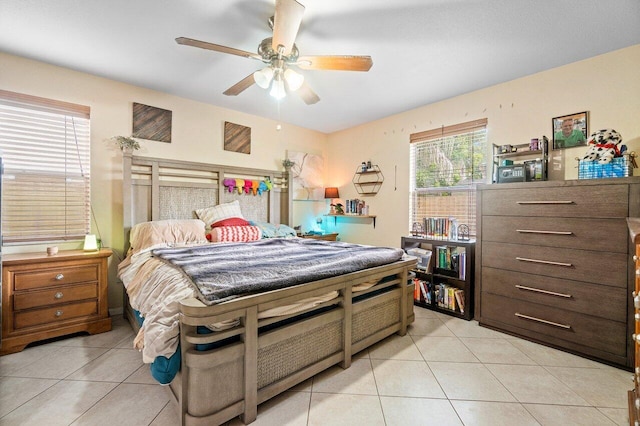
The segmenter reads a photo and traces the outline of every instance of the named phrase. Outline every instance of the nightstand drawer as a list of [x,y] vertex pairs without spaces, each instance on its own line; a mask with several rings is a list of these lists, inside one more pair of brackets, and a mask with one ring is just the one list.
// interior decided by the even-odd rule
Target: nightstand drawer
[[629,189],[627,185],[602,185],[598,186],[570,187],[547,187],[520,189],[490,190],[484,191],[482,203],[482,215],[518,216],[537,217],[572,217],[627,218],[629,209],[628,194]]
[[575,250],[564,248],[548,247],[490,242],[484,242],[482,248],[482,266],[495,268],[578,281],[582,281],[618,287],[626,289],[627,285],[627,255],[623,253],[615,253],[599,251]]
[[14,281],[14,290],[16,291],[55,286],[98,280],[98,268],[95,264],[70,268],[62,267],[58,268],[47,269],[40,271],[15,272]]
[[78,303],[66,305],[61,305],[57,307],[25,311],[15,313],[15,318],[14,323],[15,329],[20,329],[40,325],[49,324],[54,325],[58,322],[62,322],[74,318],[96,315],[98,311],[97,301],[90,302]]
[[483,292],[481,297],[483,318],[489,320],[535,332],[538,340],[545,341],[545,335],[550,339],[560,339],[587,347],[593,348],[622,357],[626,356],[627,347],[626,324],[555,308]]
[[611,251],[627,254],[628,236],[626,230],[626,221],[622,218],[608,219],[586,218],[559,218],[508,216],[483,216],[482,221],[482,231],[483,241],[487,241],[580,249],[589,250]]
[[49,290],[26,292],[14,294],[14,310],[21,310],[43,306],[55,305],[89,299],[96,299],[98,295],[97,283],[84,284],[59,288]]
[[485,267],[482,271],[483,292],[492,293],[513,299],[517,299],[599,317],[624,323],[627,319],[627,293],[624,289],[583,282],[515,272]]

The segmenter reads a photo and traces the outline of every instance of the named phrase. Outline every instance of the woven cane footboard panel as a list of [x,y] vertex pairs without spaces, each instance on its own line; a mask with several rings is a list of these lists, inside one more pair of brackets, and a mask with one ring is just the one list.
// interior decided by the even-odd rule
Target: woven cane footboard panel
[[[193,391],[189,391],[188,406],[187,412],[193,416],[205,416],[223,409],[236,402],[244,398],[244,389],[243,385],[244,381],[244,357],[241,356],[229,359],[229,361],[221,363],[212,368],[203,368],[191,367],[188,369],[189,373],[189,388]],[[219,358],[229,356],[223,351],[219,353]]]
[[342,320],[329,323],[301,335],[296,335],[261,349],[258,352],[258,390],[327,357],[342,350],[343,340],[343,327]]
[[352,343],[358,342],[391,325],[398,323],[400,316],[400,300],[396,298],[387,300],[380,303],[376,304],[353,315],[352,326]]

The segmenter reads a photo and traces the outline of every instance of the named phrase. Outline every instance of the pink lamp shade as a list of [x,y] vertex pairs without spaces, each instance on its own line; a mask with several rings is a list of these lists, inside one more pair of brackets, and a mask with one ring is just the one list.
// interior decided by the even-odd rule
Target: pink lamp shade
[[324,198],[329,199],[341,198],[339,196],[339,192],[337,187],[328,187],[326,188],[325,189],[325,193]]

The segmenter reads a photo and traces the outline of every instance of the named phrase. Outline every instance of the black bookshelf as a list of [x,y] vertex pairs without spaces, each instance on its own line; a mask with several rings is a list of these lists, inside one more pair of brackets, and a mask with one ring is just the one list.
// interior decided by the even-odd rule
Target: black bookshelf
[[457,240],[435,239],[416,237],[401,237],[401,248],[410,255],[413,249],[421,249],[431,252],[428,263],[419,258],[418,266],[414,271],[416,276],[414,280],[416,287],[414,294],[414,305],[429,309],[467,320],[473,319],[474,296],[475,240]]

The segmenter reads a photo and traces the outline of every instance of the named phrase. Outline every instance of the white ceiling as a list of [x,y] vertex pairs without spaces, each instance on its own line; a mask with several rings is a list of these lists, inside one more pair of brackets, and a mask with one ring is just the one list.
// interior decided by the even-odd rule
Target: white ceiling
[[307,82],[322,100],[309,107],[294,93],[281,100],[280,109],[266,91],[254,85],[236,97],[223,96],[222,92],[263,65],[260,61],[176,44],[174,39],[182,35],[255,53],[261,40],[272,35],[266,20],[274,13],[274,0],[0,0],[0,51],[38,60],[183,97],[328,133],[371,121],[485,87],[625,47],[640,43],[640,0],[299,0],[306,8],[296,43],[302,55],[371,55],[374,64],[369,72],[323,71],[303,71]]

